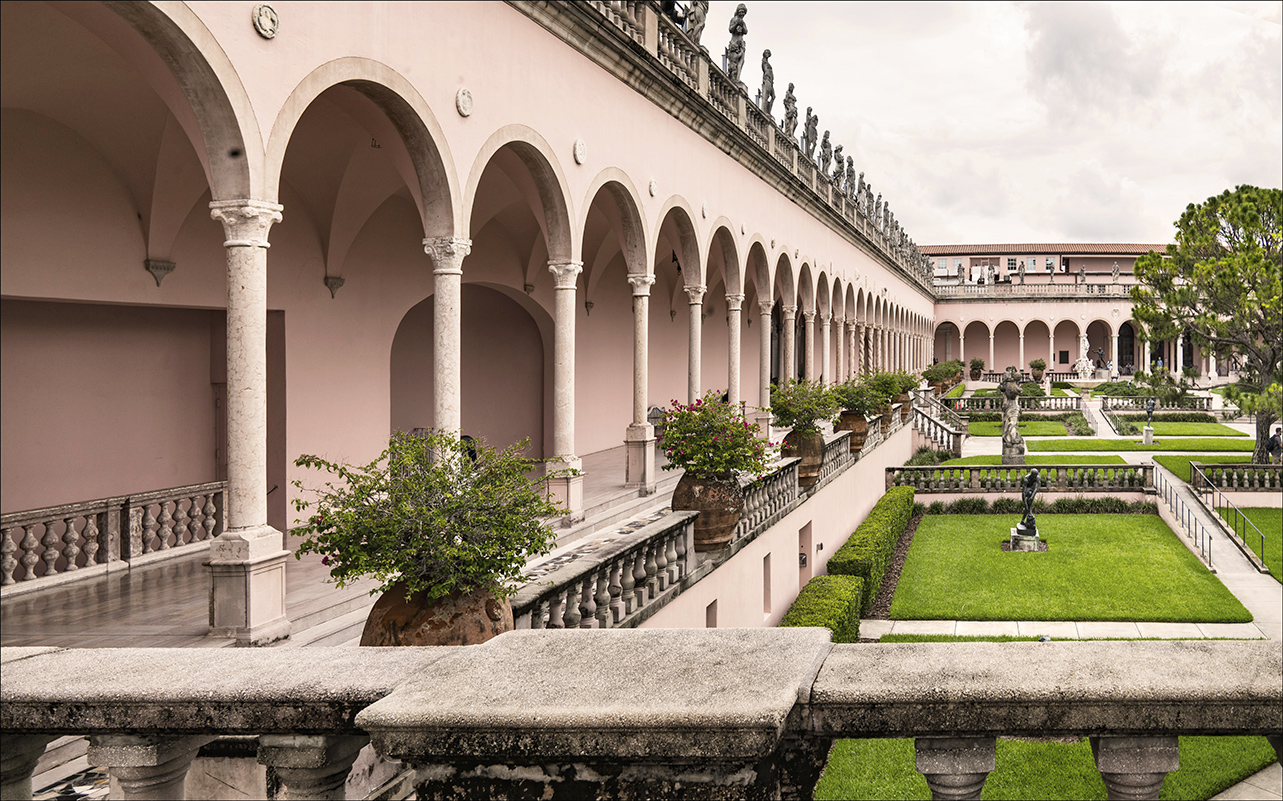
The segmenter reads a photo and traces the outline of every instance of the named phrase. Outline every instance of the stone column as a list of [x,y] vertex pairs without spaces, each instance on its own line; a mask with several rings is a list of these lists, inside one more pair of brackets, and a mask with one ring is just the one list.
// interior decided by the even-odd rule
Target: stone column
[[1025,360],[1025,337],[1022,330],[1019,334],[1019,362],[1018,369],[1022,372],[1024,371],[1024,367],[1028,366]]
[[784,374],[781,378],[783,383],[796,377],[796,363],[795,322],[796,306],[782,306],[782,318],[784,333],[783,350]]
[[96,735],[91,737],[86,759],[90,765],[107,765],[109,773],[119,784],[124,798],[130,801],[146,799],[160,801],[185,798],[185,780],[189,766],[201,746],[215,738],[208,736],[173,737],[156,737],[129,735]]
[[963,376],[968,378],[968,370],[969,368],[965,354],[965,336],[960,332],[959,336],[960,344],[958,359],[963,362]]
[[433,346],[434,372],[433,427],[440,431],[462,433],[461,414],[461,290],[462,262],[471,250],[471,240],[452,237],[436,237],[423,240],[425,252],[432,260],[434,279],[433,310]]
[[32,774],[47,745],[57,738],[52,735],[6,735],[4,739],[4,748],[0,752],[0,797],[7,799],[32,799]]
[[632,287],[633,305],[633,405],[632,422],[627,429],[625,441],[627,454],[626,473],[626,487],[639,489],[642,496],[653,494],[656,484],[655,463],[656,459],[654,429],[648,420],[648,305],[650,288],[655,281],[654,275],[629,275],[627,280]]
[[1089,737],[1095,762],[1105,784],[1110,799],[1157,799],[1167,774],[1179,768],[1179,737]]
[[701,395],[701,354],[702,332],[702,300],[706,291],[704,286],[688,286],[683,288],[688,296],[688,308],[689,312],[688,323],[688,403],[694,403]]
[[271,225],[281,220],[282,205],[252,200],[240,199],[211,202],[211,217],[224,225],[227,275],[227,421],[228,487],[226,495],[226,530],[210,543],[211,598],[210,603],[210,629],[215,636],[233,637],[243,644],[265,644],[289,636],[290,624],[285,615],[285,560],[290,554],[283,546],[282,533],[267,525],[267,235]]
[[1140,371],[1149,372],[1149,350],[1147,341],[1143,338],[1137,338],[1137,343],[1139,347],[1139,352],[1136,356],[1136,363],[1134,371]]
[[1119,376],[1118,363],[1119,359],[1118,342],[1118,334],[1110,333],[1110,345],[1111,361],[1110,374],[1111,378],[1116,380]]
[[769,300],[759,300],[758,305],[760,318],[759,335],[759,410],[757,414],[757,421],[762,437],[769,439],[770,433],[770,418],[771,338],[771,330],[773,302]]
[[923,738],[915,738],[915,757],[916,769],[924,775],[934,799],[980,799],[982,790],[988,775],[996,766],[996,738]]
[[282,735],[261,735],[257,762],[274,769],[286,791],[288,799],[308,799],[341,801],[346,798],[345,785],[350,770],[361,750],[369,741],[368,736]]
[[738,406],[740,401],[740,370],[741,348],[741,305],[745,296],[741,293],[726,294],[726,300],[728,307],[727,319],[728,325],[728,401],[733,406]]
[[1182,331],[1173,342],[1173,355],[1171,360],[1173,372],[1173,375],[1178,381],[1184,367],[1184,360],[1183,343],[1185,336]]
[[847,321],[847,327],[846,334],[848,342],[849,353],[847,379],[854,378],[860,373],[859,325],[854,321]]
[[821,345],[820,352],[821,364],[817,377],[829,384],[833,383],[833,375],[829,372],[832,357],[831,344],[831,317],[826,315],[821,318],[820,333]]
[[845,320],[837,319],[837,334],[838,340],[835,371],[832,383],[839,384],[847,380],[847,369],[848,361],[847,348],[849,340]]
[[996,371],[997,369],[995,362],[995,332],[991,329],[989,333],[989,347],[987,367],[988,371]]
[[816,312],[811,310],[804,310],[803,312],[806,340],[804,359],[804,371],[803,376],[807,381],[815,380],[815,322]]
[[582,465],[575,452],[575,342],[576,280],[582,269],[582,262],[567,260],[549,261],[549,269],[554,277],[555,289],[555,310],[553,418],[553,436],[554,456],[560,461],[557,467],[575,473],[553,477],[549,483],[550,493],[568,512],[569,523],[583,519],[583,476],[577,472]]

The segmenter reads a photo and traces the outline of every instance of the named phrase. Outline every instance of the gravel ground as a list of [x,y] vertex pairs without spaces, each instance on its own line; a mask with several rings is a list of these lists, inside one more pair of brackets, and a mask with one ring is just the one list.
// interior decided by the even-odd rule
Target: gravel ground
[[919,514],[912,517],[898,541],[878,592],[867,616],[868,619],[888,619],[893,597],[901,572],[915,533],[923,515]]

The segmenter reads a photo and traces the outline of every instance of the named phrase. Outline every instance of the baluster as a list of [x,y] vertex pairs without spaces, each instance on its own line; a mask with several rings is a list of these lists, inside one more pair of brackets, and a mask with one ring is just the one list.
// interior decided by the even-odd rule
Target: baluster
[[159,503],[161,510],[161,515],[159,519],[158,550],[165,550],[170,549],[169,538],[173,531],[173,523],[174,519],[169,509],[169,503],[163,500]]
[[190,533],[191,541],[196,542],[205,538],[203,523],[205,516],[202,508],[204,496],[193,496],[191,500],[190,512],[191,516]]
[[142,540],[144,554],[153,552],[158,549],[153,543],[153,539],[156,537],[157,521],[152,511],[152,504],[148,503],[144,508]]
[[548,604],[546,600],[541,598],[537,600],[530,612],[530,629],[545,629],[546,627],[544,616],[547,610]]
[[623,590],[623,579],[625,574],[631,579],[631,567],[626,565],[626,559],[618,557],[610,563],[609,572],[609,608],[611,615],[611,625],[617,625],[624,618],[624,609],[622,600]]
[[667,568],[668,562],[667,555],[662,541],[654,542],[653,550],[655,554],[655,563],[657,572],[658,588],[661,592],[667,589],[669,585],[669,580]]
[[596,623],[596,615],[597,605],[595,601],[593,588],[594,581],[592,576],[585,576],[580,583],[580,604],[579,609],[581,617],[579,627],[584,628],[593,628]]
[[19,564],[14,555],[18,547],[15,541],[18,531],[16,527],[9,527],[0,532],[0,586],[7,586],[15,583],[12,574]]
[[688,560],[687,562],[688,551],[686,538],[683,531],[677,531],[674,537],[678,581],[683,578],[688,574]]
[[646,557],[645,565],[646,581],[648,600],[652,601],[659,595],[660,589],[657,576],[658,572],[658,568],[656,558],[656,548],[654,542],[648,542],[645,547]]
[[612,620],[610,578],[612,571],[611,563],[605,563],[599,566],[596,577],[595,614],[597,621],[597,628],[609,628]]
[[175,508],[175,523],[174,527],[175,539],[174,546],[177,547],[185,544],[184,540],[184,536],[189,534],[189,526],[188,522],[190,518],[187,511],[183,509],[183,499],[175,499],[173,503]]
[[24,527],[25,535],[21,543],[21,547],[24,552],[20,559],[26,571],[22,580],[26,581],[36,579],[34,568],[39,561],[39,557],[34,550],[40,543],[35,536],[35,528],[37,524],[30,524]]
[[672,586],[676,584],[680,575],[677,560],[678,556],[676,548],[676,543],[677,535],[674,533],[665,537],[665,550],[664,554],[667,567],[667,582],[668,586]]
[[634,565],[636,558],[634,554],[623,554],[620,559],[621,564],[620,589],[621,587],[620,601],[622,605],[622,614],[626,616],[631,614],[639,606],[636,594],[636,580],[634,574]]
[[561,629],[565,628],[564,617],[563,592],[559,590],[552,595],[549,599],[549,614],[547,628],[552,629]]
[[643,543],[634,553],[634,561],[632,573],[634,580],[634,605],[631,611],[635,611],[654,598],[653,594],[648,595],[648,578],[646,564],[647,547]]
[[[64,543],[63,555],[66,559],[65,571],[74,571],[79,567],[76,563],[81,550],[78,543],[80,536],[75,527],[75,516],[64,519],[66,529],[62,539]],[[92,515],[87,515],[86,520],[92,519]]]
[[42,557],[46,564],[45,576],[53,576],[56,572],[55,565],[60,554],[57,548],[60,539],[54,526],[55,521],[50,520],[45,523],[45,532],[41,542],[45,547]]
[[565,589],[565,601],[563,617],[564,627],[568,630],[580,627],[580,623],[582,618],[580,604],[580,582],[571,582]]

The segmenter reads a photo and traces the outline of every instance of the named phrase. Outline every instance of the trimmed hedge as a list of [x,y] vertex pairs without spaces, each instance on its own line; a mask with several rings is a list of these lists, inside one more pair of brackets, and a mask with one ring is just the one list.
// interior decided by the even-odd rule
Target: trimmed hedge
[[834,643],[854,643],[858,640],[864,581],[857,577],[838,575],[825,575],[814,578],[805,585],[780,623],[778,627],[824,627],[830,629]]
[[[1200,422],[1213,423],[1220,422],[1215,416],[1202,412],[1156,412],[1153,417],[1155,422],[1169,422],[1196,423]],[[1122,420],[1132,422],[1147,421],[1147,413],[1134,413],[1118,414],[1114,416]]]
[[895,487],[886,492],[847,541],[828,561],[827,570],[830,575],[856,576],[862,579],[864,598],[860,606],[861,614],[870,608],[881,585],[884,574],[899,537],[903,534],[911,517],[914,501],[913,487]]
[[[1041,498],[1034,499],[1034,514],[1143,514],[1158,515],[1156,503],[1145,501],[1129,502],[1113,496],[1061,496],[1049,502]],[[951,502],[933,501],[924,512],[929,515],[956,514],[1010,514],[1023,515],[1023,501],[1017,497],[996,498],[991,502],[979,497],[964,497]]]

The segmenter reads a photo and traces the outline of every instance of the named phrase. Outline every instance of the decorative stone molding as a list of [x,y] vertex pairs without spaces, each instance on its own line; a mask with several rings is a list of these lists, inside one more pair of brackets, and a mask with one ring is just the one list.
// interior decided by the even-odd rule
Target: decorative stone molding
[[651,197],[655,197],[657,195],[658,187],[657,182],[652,179],[648,185],[648,190]]
[[770,300],[759,300],[758,305],[759,313],[764,316],[770,315],[772,313],[774,302]]
[[145,259],[144,264],[146,270],[151,273],[156,282],[157,287],[160,287],[163,278],[175,269],[176,264],[172,261],[153,259]]
[[332,299],[335,298],[337,290],[344,286],[345,282],[344,278],[336,276],[325,276],[324,283],[331,293]]
[[224,247],[270,247],[267,237],[271,225],[282,220],[283,205],[275,203],[246,199],[234,199],[210,202],[211,218],[222,223],[226,238]]
[[586,161],[586,144],[583,139],[576,139],[573,145],[573,156],[576,164],[581,165]]
[[682,288],[688,296],[688,303],[693,306],[702,304],[702,301],[707,289],[706,286],[686,286]]
[[632,293],[634,297],[642,297],[649,296],[651,286],[655,283],[656,279],[654,275],[630,275],[626,277],[628,282],[633,288]]
[[279,30],[279,16],[272,6],[265,3],[259,3],[252,8],[252,23],[255,30],[261,37],[269,40],[275,38]]
[[548,266],[550,271],[554,277],[555,288],[559,290],[574,289],[578,277],[582,270],[582,262],[571,260],[560,260],[556,261],[549,261]]
[[813,323],[816,317],[816,312],[812,310],[803,310],[802,314],[805,322],[809,324]]
[[728,306],[728,311],[739,311],[746,296],[742,293],[734,293],[725,295]]
[[462,274],[461,264],[463,259],[470,253],[472,244],[470,239],[454,237],[435,237],[423,239],[423,243],[426,254],[430,256],[434,267],[433,271],[435,275],[454,274]]
[[586,300],[584,304],[585,308],[586,316],[590,316],[591,311],[595,304],[591,301]]
[[455,100],[457,113],[461,116],[466,118],[470,116],[473,110],[474,102],[471,93],[467,88],[462,87],[457,91]]

